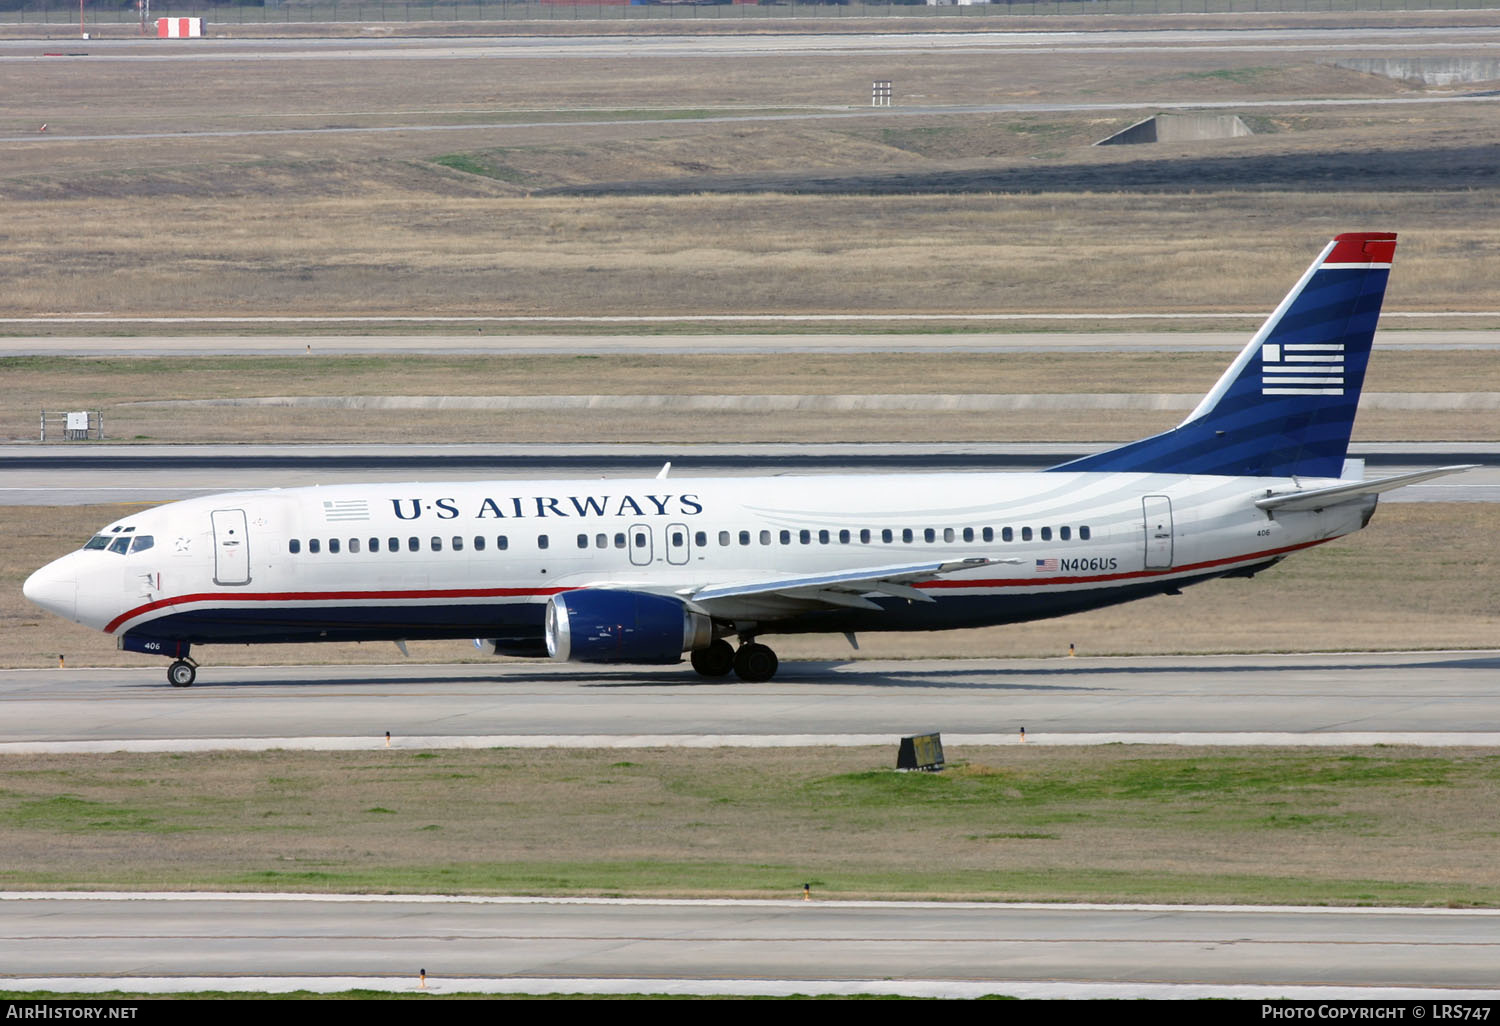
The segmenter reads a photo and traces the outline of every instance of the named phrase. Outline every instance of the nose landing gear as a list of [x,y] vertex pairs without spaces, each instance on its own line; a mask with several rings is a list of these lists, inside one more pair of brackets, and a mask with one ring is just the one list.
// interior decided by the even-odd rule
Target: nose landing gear
[[196,663],[187,659],[178,659],[170,664],[167,671],[167,680],[173,687],[184,688],[192,686],[196,678]]

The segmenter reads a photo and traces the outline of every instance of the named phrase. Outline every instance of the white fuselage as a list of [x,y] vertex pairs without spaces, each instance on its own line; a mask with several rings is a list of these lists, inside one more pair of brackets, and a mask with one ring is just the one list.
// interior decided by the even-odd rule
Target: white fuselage
[[[1270,564],[1286,553],[1360,529],[1373,509],[1374,496],[1317,511],[1266,513],[1253,504],[1268,492],[1319,486],[1320,482],[1159,474],[1050,473],[371,484],[232,493],[178,502],[127,517],[106,528],[85,548],[48,565],[28,583],[28,595],[54,612],[121,637],[205,643],[467,637],[497,639],[516,652],[537,641],[548,597],[573,589],[606,588],[689,598],[704,589],[765,583],[766,588],[716,600],[707,612],[743,633],[944,629],[1036,619],[1120,601]],[[990,563],[917,584],[935,603],[871,594],[865,608],[830,607],[774,585],[860,568],[980,558]]]

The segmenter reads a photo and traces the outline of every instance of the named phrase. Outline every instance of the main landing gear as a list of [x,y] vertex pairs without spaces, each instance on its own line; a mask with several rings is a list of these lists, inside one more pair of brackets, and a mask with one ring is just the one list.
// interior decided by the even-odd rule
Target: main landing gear
[[186,659],[178,659],[170,664],[167,671],[167,680],[173,687],[184,688],[192,686],[195,681],[197,664],[193,661]]
[[743,681],[752,683],[765,682],[774,677],[780,663],[773,650],[767,646],[747,640],[736,650],[726,640],[718,639],[707,647],[691,653],[691,665],[701,675],[707,677],[724,677],[732,671]]

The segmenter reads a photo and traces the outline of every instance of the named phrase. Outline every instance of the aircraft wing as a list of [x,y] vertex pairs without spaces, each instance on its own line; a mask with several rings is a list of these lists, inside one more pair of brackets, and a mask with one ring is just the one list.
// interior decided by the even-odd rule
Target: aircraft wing
[[1317,510],[1366,495],[1376,494],[1439,477],[1474,469],[1480,465],[1454,465],[1436,469],[1321,488],[1275,494],[1256,500],[1255,505],[1262,510],[1304,511]]
[[933,598],[911,584],[961,571],[998,564],[1018,564],[1021,560],[973,557],[958,560],[893,565],[834,573],[776,577],[731,584],[709,586],[681,595],[690,605],[712,615],[770,615],[806,610],[809,605],[877,610],[881,607],[864,596],[872,592],[916,601],[933,602]]

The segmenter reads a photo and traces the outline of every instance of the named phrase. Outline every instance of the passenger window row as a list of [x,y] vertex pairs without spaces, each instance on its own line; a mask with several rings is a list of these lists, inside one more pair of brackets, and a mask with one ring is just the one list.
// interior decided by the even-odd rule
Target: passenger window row
[[[841,529],[760,531],[719,531],[715,540],[721,548],[733,545],[749,546],[757,542],[761,545],[860,544],[909,544],[920,541],[927,543],[953,543],[994,542],[997,536],[1004,542],[1042,540],[1072,541],[1075,529],[1070,526],[1033,528],[1026,525],[1018,529],[985,527],[904,529],[860,530]],[[700,548],[709,546],[709,532],[699,531],[694,534],[694,542]],[[1091,540],[1090,526],[1080,526],[1076,529],[1078,541]]]
[[[440,552],[446,548],[456,552],[464,551],[467,543],[476,552],[486,551],[491,541],[485,536],[474,536],[470,539],[455,535],[445,540],[442,536],[432,536],[424,543],[422,537],[410,536],[403,540],[398,537],[378,537],[341,539],[337,538],[322,539],[314,538],[306,540],[306,551],[310,554],[320,554],[325,551],[330,554],[370,552]],[[293,538],[288,541],[288,552],[294,555],[302,553],[304,543],[302,539]],[[497,552],[509,549],[508,536],[498,535],[492,541]],[[546,536],[539,538],[539,547],[546,548]]]
[[[1075,528],[1066,525],[1058,527],[994,527],[881,529],[800,530],[718,531],[715,539],[720,547],[760,545],[860,544],[931,543],[981,542],[1046,541],[1072,541]],[[474,536],[468,540],[456,534],[447,539],[433,535],[424,542],[419,536],[391,537],[308,539],[305,544],[308,554],[378,552],[464,551],[467,544],[476,552],[486,551],[490,540],[485,536]],[[578,549],[626,549],[627,532],[602,533],[579,533],[576,539]],[[109,539],[102,536],[92,539],[84,548],[104,548],[124,552],[129,539]],[[701,530],[694,533],[694,544],[700,548],[709,547],[710,533]],[[672,531],[668,541],[673,548],[681,548],[686,538],[680,531]],[[295,555],[304,551],[302,539],[289,539],[288,553]],[[494,537],[494,549],[505,552],[509,547],[508,535]],[[1087,525],[1076,527],[1077,540],[1090,541],[1091,529]],[[152,546],[151,536],[139,536],[134,551]],[[548,535],[538,535],[537,548],[546,550],[550,543]],[[637,547],[649,546],[649,538],[643,532],[636,540]]]
[[[1075,534],[1072,526],[1027,528],[965,528],[885,529],[878,532],[871,529],[811,530],[758,530],[720,531],[712,536],[719,546],[784,545],[837,544],[912,543],[916,541],[954,543],[993,542],[997,536],[1004,542],[1043,540],[1071,541]],[[577,548],[626,548],[626,532],[577,535]],[[709,547],[711,534],[701,530],[694,533],[693,542],[699,548]],[[685,544],[686,538],[682,531],[670,530],[668,541],[674,549]],[[1087,541],[1092,538],[1089,526],[1080,526],[1075,529],[1078,540]],[[634,543],[640,548],[650,543],[644,534]]]

